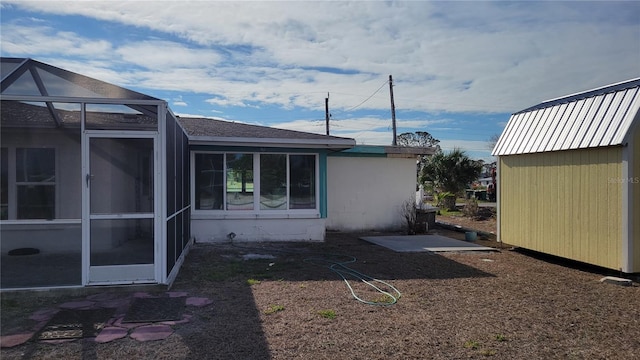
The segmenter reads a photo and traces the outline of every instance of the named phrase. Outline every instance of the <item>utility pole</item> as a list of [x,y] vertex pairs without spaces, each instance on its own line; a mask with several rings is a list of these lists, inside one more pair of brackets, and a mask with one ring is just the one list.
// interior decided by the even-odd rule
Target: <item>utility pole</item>
[[397,145],[397,134],[396,123],[395,108],[393,90],[393,84],[392,75],[389,75],[390,98],[391,104],[392,126],[393,132],[393,136],[392,145],[395,146]]
[[329,93],[328,93],[326,98],[325,99],[325,112],[326,130],[326,135],[330,135],[329,124],[330,120],[329,107]]

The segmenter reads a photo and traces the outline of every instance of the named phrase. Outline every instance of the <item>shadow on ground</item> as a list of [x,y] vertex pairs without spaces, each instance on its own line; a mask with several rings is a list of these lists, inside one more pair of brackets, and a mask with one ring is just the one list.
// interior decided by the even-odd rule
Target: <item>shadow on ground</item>
[[[442,256],[426,252],[418,253],[400,253],[360,240],[356,234],[330,233],[324,243],[254,243],[196,244],[191,250],[172,288],[192,292],[196,289],[201,294],[215,299],[213,307],[206,313],[200,314],[200,321],[194,320],[197,326],[191,326],[183,331],[178,330],[190,350],[189,358],[230,359],[270,359],[269,347],[261,325],[261,309],[257,309],[249,282],[266,281],[303,282],[340,281],[339,275],[329,269],[329,265],[344,261],[347,266],[369,276],[387,281],[410,279],[444,279],[489,277],[493,275]],[[215,355],[210,353],[211,342],[217,343]]]
[[[263,327],[264,311],[256,303],[250,282],[271,281],[298,282],[302,285],[292,287],[297,290],[307,282],[334,282],[343,286],[338,275],[329,268],[333,264],[343,262],[347,266],[363,274],[392,283],[396,280],[429,279],[483,278],[493,275],[442,256],[426,252],[416,253],[400,253],[360,240],[358,234],[330,233],[324,243],[256,243],[196,244],[191,250],[171,290],[182,291],[212,299],[212,305],[193,310],[193,316],[188,324],[174,326],[175,334],[165,340],[141,343],[127,338],[103,344],[93,343],[88,339],[59,345],[37,344],[32,341],[11,349],[3,349],[2,358],[37,358],[46,354],[65,357],[79,355],[86,359],[115,356],[157,356],[164,354],[164,358],[197,359],[268,359],[273,356]],[[17,316],[29,317],[36,305],[52,306],[36,293],[32,293],[30,313],[15,313],[12,318],[3,318],[3,322],[19,323]]]

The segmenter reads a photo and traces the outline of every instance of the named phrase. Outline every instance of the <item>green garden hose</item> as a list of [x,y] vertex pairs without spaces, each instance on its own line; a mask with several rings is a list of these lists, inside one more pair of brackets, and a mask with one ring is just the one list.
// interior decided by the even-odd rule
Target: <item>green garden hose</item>
[[[312,257],[306,258],[302,261],[315,265],[324,267],[337,274],[346,284],[354,299],[365,304],[379,306],[388,306],[396,304],[401,296],[401,292],[395,287],[387,282],[362,273],[347,266],[347,264],[351,264],[357,261],[356,257],[350,255],[346,255],[325,253],[318,253]],[[371,287],[384,296],[384,300],[380,301],[371,301],[362,299],[356,292],[349,282],[349,278],[361,282]],[[254,250],[290,253],[301,255],[304,253],[298,251],[279,249],[270,249],[259,247],[241,246],[232,242],[234,247],[250,250]],[[332,259],[347,258],[344,261],[332,260]],[[385,286],[387,290],[383,289]]]

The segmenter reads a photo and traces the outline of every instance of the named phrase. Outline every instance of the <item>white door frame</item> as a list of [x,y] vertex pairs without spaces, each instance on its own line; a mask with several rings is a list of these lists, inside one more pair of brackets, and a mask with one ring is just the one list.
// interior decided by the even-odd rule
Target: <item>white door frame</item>
[[[162,226],[161,208],[162,204],[161,188],[160,153],[159,149],[160,137],[158,132],[138,131],[84,130],[82,138],[82,202],[82,285],[109,285],[139,283],[158,283],[162,280],[158,278],[162,264],[161,248]],[[118,138],[141,139],[153,139],[153,213],[121,214],[105,215],[91,214],[90,209],[91,190],[90,185],[90,142],[91,138]],[[143,264],[100,266],[91,266],[90,261],[91,229],[91,220],[102,219],[135,219],[138,218],[153,218],[154,240],[154,263],[150,265]]]

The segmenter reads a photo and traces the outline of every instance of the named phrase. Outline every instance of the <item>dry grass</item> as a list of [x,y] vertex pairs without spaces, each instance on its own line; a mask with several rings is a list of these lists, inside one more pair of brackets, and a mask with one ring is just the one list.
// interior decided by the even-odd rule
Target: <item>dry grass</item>
[[[194,316],[190,323],[175,326],[176,332],[166,340],[142,343],[127,338],[104,344],[97,344],[87,340],[58,345],[30,343],[1,351],[1,359],[108,359],[119,358],[192,359],[445,359],[477,358],[514,359],[631,359],[640,357],[640,286],[622,287],[600,283],[604,270],[587,269],[504,249],[498,252],[433,255],[426,253],[398,253],[358,240],[358,234],[332,233],[325,243],[253,244],[263,249],[198,244],[191,252],[172,289],[214,299],[212,306],[190,310]],[[403,293],[397,304],[390,306],[367,306],[352,298],[344,282],[325,267],[303,260],[320,253],[354,255],[358,261],[350,266],[361,272],[390,282]],[[18,303],[2,302],[2,333],[7,333],[6,324],[16,327],[26,320],[30,311],[65,299],[34,294]],[[275,254],[277,259],[243,261],[239,255],[248,253]],[[356,289],[365,299],[381,296],[356,285]]]

